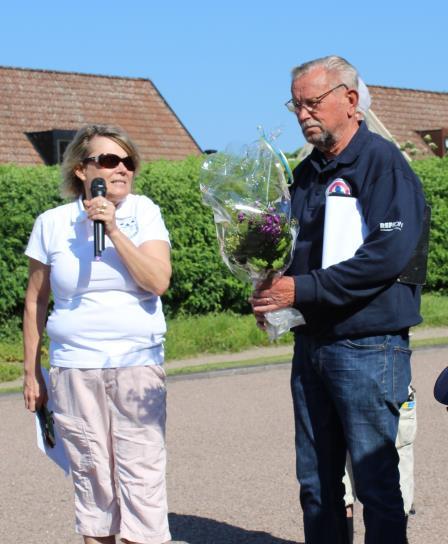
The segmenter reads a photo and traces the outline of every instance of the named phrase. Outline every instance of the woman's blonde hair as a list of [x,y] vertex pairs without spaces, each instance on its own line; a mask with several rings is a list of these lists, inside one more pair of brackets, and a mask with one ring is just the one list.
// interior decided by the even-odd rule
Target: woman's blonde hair
[[80,129],[67,147],[65,151],[61,168],[63,180],[61,186],[61,190],[62,196],[67,197],[77,198],[84,193],[84,187],[80,178],[76,175],[75,170],[89,155],[89,142],[96,136],[106,137],[112,140],[122,147],[134,161],[136,167],[135,176],[138,172],[141,159],[137,147],[125,131],[119,127],[108,125],[99,125],[91,124]]

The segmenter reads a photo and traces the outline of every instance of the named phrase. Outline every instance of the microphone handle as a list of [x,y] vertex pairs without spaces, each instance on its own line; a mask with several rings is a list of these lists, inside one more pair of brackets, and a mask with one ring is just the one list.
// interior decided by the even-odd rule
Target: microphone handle
[[102,253],[105,248],[105,234],[104,223],[103,221],[95,220],[94,223],[94,254],[95,258],[100,258]]

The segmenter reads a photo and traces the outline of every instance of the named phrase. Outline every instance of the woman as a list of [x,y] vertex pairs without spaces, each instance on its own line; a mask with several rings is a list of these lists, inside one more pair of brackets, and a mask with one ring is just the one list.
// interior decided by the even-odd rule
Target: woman
[[[91,125],[80,130],[66,150],[62,167],[64,193],[74,197],[73,202],[47,211],[37,218],[26,251],[30,264],[24,316],[25,406],[33,412],[46,402],[47,394],[40,367],[40,349],[50,292],[54,298],[54,307],[48,319],[47,330],[50,340],[50,394],[53,400],[55,422],[69,457],[75,490],[76,531],[84,536],[84,543],[113,543],[118,532],[126,543],[160,544],[170,541],[167,517],[165,474],[165,374],[163,368],[163,341],[166,328],[160,297],[168,288],[171,274],[169,237],[158,208],[148,197],[132,194],[133,181],[140,162],[136,146],[120,128]],[[105,248],[99,261],[94,259],[93,223],[96,219],[103,222],[106,236]],[[106,196],[91,197],[91,181],[99,177],[105,180]]]

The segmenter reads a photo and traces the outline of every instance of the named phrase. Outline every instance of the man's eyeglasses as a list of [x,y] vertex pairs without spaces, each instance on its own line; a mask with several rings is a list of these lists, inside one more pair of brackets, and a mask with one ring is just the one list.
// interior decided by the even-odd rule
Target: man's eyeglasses
[[295,113],[299,112],[303,107],[310,113],[314,113],[317,111],[320,104],[324,98],[337,89],[341,87],[348,89],[348,85],[342,83],[317,97],[306,100],[302,102],[298,101],[293,98],[286,102],[285,105],[289,111]]
[[101,155],[86,158],[82,161],[83,165],[89,162],[94,162],[98,164],[102,168],[110,169],[114,168],[118,166],[121,161],[127,170],[132,172],[136,169],[134,160],[131,156],[121,157],[115,154],[99,154]]

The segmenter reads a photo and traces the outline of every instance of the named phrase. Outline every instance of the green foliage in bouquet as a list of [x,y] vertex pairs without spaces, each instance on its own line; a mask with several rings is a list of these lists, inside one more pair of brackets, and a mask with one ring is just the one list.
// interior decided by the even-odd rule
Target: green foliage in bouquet
[[[268,271],[268,276],[273,275],[283,269],[291,254],[293,239],[290,222],[285,214],[275,212],[275,207],[266,209],[233,210],[231,223],[227,226],[223,238],[223,250],[228,259],[231,268],[238,268],[241,276],[241,268],[245,269],[249,268],[255,276],[266,277],[265,271]],[[249,279],[245,274],[245,280]]]

